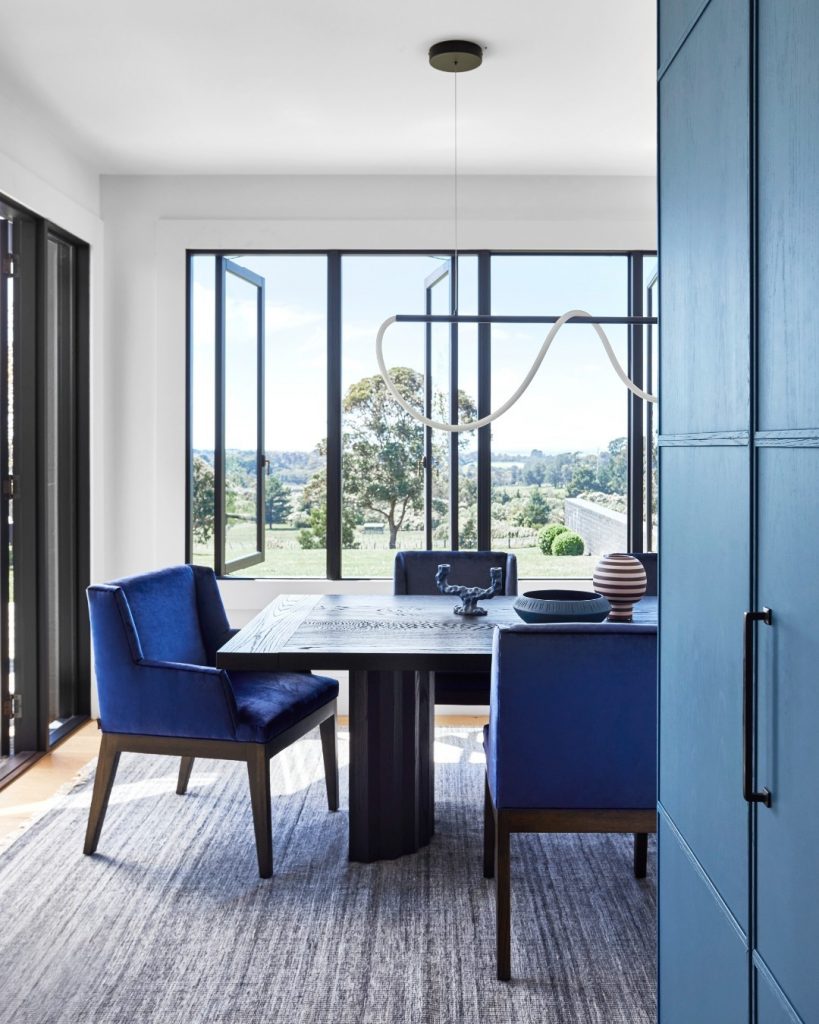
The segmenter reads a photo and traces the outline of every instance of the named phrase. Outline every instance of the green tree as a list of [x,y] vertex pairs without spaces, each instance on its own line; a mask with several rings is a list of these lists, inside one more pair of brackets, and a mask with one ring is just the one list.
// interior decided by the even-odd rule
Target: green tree
[[[326,549],[327,525],[326,477],[326,471],[322,469],[314,474],[302,493],[300,509],[308,516],[308,526],[299,532],[298,539],[300,546],[304,549]],[[347,548],[356,548],[355,529],[357,520],[356,509],[345,503],[342,508],[342,547]],[[324,453],[323,441],[318,450]]]
[[[378,375],[364,378],[350,386],[344,399],[345,427],[343,438],[344,454],[344,493],[355,502],[364,513],[383,517],[389,530],[389,549],[395,549],[398,534],[408,514],[423,509],[423,470],[424,438],[423,429],[390,395],[382,378]],[[415,408],[424,408],[424,377],[416,371],[403,366],[391,370],[392,378],[401,396]]]
[[526,503],[519,514],[519,525],[532,528],[543,526],[549,521],[551,509],[538,486],[532,490]]
[[275,473],[265,479],[265,522],[270,529],[275,524],[284,523],[292,513],[292,502],[290,490]]
[[527,484],[539,486],[545,482],[547,474],[547,466],[546,461],[542,458],[536,458],[530,457],[524,465],[523,473],[524,479]]
[[213,466],[199,455],[195,455],[193,461],[191,506],[192,530],[194,539],[204,544],[208,543],[214,532],[214,507],[215,495],[214,472]]
[[628,464],[628,453],[627,440],[624,436],[609,442],[606,452],[602,454],[598,474],[600,488],[604,493],[627,494]]
[[567,496],[574,497],[586,491],[593,490],[598,482],[594,468],[587,462],[583,462],[576,465],[573,471],[572,476],[567,488]]

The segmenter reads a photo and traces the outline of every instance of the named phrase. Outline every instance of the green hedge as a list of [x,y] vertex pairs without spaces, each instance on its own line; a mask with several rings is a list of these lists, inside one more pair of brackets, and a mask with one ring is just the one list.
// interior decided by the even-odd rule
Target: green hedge
[[569,532],[567,527],[562,524],[553,523],[544,527],[538,534],[537,543],[544,555],[549,555],[553,554],[553,546],[555,538],[560,534],[565,532]]
[[571,531],[566,531],[558,534],[555,538],[552,545],[552,554],[560,556],[567,555],[582,555],[584,552],[584,543],[582,539],[578,534]]

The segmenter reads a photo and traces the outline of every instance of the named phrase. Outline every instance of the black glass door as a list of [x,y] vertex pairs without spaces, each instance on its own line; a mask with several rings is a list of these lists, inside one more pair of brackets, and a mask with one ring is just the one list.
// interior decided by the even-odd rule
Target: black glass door
[[89,546],[88,463],[88,247],[32,214],[0,199],[0,698],[0,784],[90,714],[90,654],[84,589],[88,582]]
[[0,770],[9,765],[15,751],[14,722],[15,705],[14,688],[13,561],[12,549],[13,535],[13,503],[11,499],[13,480],[13,354],[14,330],[13,225],[11,219],[3,216],[0,220],[0,262],[2,266],[2,278],[0,282],[0,478],[2,482],[0,493],[0,696],[2,700],[2,713],[0,717]]

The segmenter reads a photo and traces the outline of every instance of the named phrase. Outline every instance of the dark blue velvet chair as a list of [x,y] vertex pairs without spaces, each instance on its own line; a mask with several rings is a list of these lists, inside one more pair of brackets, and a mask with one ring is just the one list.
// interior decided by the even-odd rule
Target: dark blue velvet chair
[[[487,587],[490,582],[489,569],[495,567],[502,568],[503,594],[516,597],[518,590],[516,555],[504,552],[476,551],[400,551],[395,555],[393,593],[412,595],[438,595],[434,575],[439,564],[450,564],[452,568],[449,582],[458,585]],[[489,675],[485,672],[435,672],[435,704],[487,705],[489,701]],[[454,605],[454,598],[441,596]]]
[[497,974],[502,981],[510,978],[511,941],[510,836],[516,832],[634,832],[634,876],[646,877],[647,833],[656,831],[656,761],[657,655],[656,626],[625,624],[564,624],[503,627],[496,631],[492,663],[490,720],[484,735],[487,764],[484,823],[484,876],[496,875],[497,939]]
[[96,851],[120,756],[123,751],[168,754],[182,757],[176,793],[185,794],[195,757],[246,761],[247,765],[260,876],[272,876],[272,850],[269,761],[276,754],[316,726],[320,727],[329,809],[339,808],[335,719],[338,684],[334,679],[303,673],[228,672],[214,667],[216,651],[232,635],[212,569],[183,565],[87,588],[100,710],[101,745],[84,848],[86,855]]

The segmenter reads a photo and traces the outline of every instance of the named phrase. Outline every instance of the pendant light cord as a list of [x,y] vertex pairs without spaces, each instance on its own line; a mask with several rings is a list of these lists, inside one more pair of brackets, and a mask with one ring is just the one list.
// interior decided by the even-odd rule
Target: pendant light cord
[[458,309],[458,299],[459,283],[458,279],[459,217],[459,176],[458,153],[458,73],[453,73],[453,167],[454,171],[453,178],[454,241],[453,280],[454,286],[452,290],[453,298],[453,314],[457,315]]

